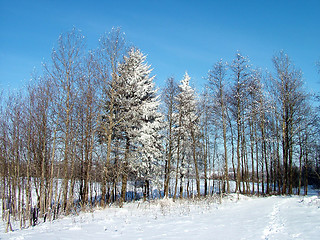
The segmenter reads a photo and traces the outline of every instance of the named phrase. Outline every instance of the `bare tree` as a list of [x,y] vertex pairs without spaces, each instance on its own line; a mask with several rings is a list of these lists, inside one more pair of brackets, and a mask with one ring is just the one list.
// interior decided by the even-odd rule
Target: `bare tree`
[[63,146],[61,154],[63,157],[63,185],[62,189],[63,193],[62,206],[64,211],[68,214],[69,210],[68,201],[68,190],[70,195],[74,194],[69,190],[72,190],[72,183],[69,187],[69,180],[73,179],[74,169],[74,135],[77,131],[76,129],[79,125],[77,124],[76,105],[79,92],[79,82],[82,77],[82,72],[81,65],[84,54],[84,37],[75,28],[70,32],[60,35],[57,48],[52,51],[52,67],[45,66],[47,73],[55,84],[57,94],[54,100],[60,119],[59,124],[60,127],[58,133],[59,137]]
[[230,193],[229,176],[228,160],[227,137],[227,119],[226,115],[228,110],[227,103],[228,105],[227,99],[226,86],[226,64],[221,60],[213,66],[213,69],[209,71],[208,76],[209,86],[211,91],[212,97],[213,110],[215,114],[220,120],[222,125],[223,133],[224,158],[224,178],[226,182],[227,186],[227,192]]
[[[235,58],[230,66],[233,74],[233,79],[234,83],[232,87],[232,96],[230,97],[232,106],[232,112],[236,122],[237,128],[237,147],[236,151],[237,161],[236,189],[236,191],[241,192],[240,183],[242,179],[244,187],[244,169],[245,153],[244,151],[246,146],[245,147],[244,122],[245,118],[244,118],[246,107],[246,100],[248,93],[247,89],[250,78],[250,72],[249,65],[247,57],[242,56],[240,53],[237,53]],[[240,174],[240,170],[242,170],[242,174]],[[245,190],[243,186],[243,192]]]
[[283,194],[287,193],[292,194],[293,180],[293,151],[294,139],[299,128],[299,123],[301,116],[299,111],[303,106],[306,96],[302,88],[302,73],[296,69],[287,54],[282,51],[273,57],[273,61],[276,71],[276,75],[274,85],[277,98],[278,109],[281,117],[282,133],[282,143],[284,174],[284,179],[282,189]]
[[171,171],[171,165],[173,161],[174,154],[176,146],[175,140],[176,140],[174,132],[174,128],[176,127],[177,123],[175,118],[176,106],[176,101],[175,99],[178,92],[178,88],[177,84],[174,79],[171,77],[167,79],[166,86],[163,91],[163,95],[162,96],[165,107],[165,111],[166,131],[166,139],[165,137],[166,145],[166,160],[165,169],[164,196],[167,197],[169,196],[169,187]]
[[[110,165],[112,148],[112,143],[114,136],[115,129],[123,119],[120,113],[118,104],[116,101],[119,93],[117,89],[118,87],[118,66],[121,61],[122,60],[126,50],[126,44],[124,35],[119,28],[115,28],[109,33],[102,36],[100,42],[98,53],[99,58],[96,67],[98,80],[102,88],[102,96],[101,107],[102,109],[100,125],[100,134],[102,142],[105,142],[107,146],[106,159],[104,166],[102,188],[102,193],[103,199],[102,204],[104,204],[106,193],[106,185],[108,174],[108,169],[110,169]],[[112,181],[114,182],[113,187],[116,188],[116,178]],[[115,170],[119,172],[119,169]]]
[[199,141],[200,141],[199,145],[200,151],[199,155],[200,155],[199,159],[203,159],[203,163],[204,185],[204,194],[206,197],[209,193],[210,181],[210,136],[211,125],[210,124],[212,119],[211,108],[212,107],[210,103],[209,91],[206,87],[204,91],[202,94],[200,99],[198,112],[200,115],[200,137]]

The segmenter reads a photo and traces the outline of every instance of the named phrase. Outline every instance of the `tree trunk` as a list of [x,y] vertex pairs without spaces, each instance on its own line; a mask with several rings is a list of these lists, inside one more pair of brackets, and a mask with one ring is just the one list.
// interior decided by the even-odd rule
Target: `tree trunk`
[[180,132],[178,132],[177,149],[177,156],[176,171],[175,186],[173,199],[176,199],[177,193],[178,179],[179,173],[180,157],[181,157],[180,154]]
[[196,139],[193,129],[191,129],[191,134],[193,145],[192,143],[193,151],[193,158],[195,169],[196,177],[197,193],[198,198],[200,198],[200,193],[201,195],[200,188],[200,180],[199,173],[198,164],[196,156]]
[[301,136],[299,136],[300,140],[299,149],[299,178],[298,193],[296,194],[300,195],[301,188],[302,178],[302,156],[303,158],[302,143]]
[[127,136],[126,143],[126,149],[124,162],[122,172],[122,180],[121,195],[121,200],[120,198],[121,205],[125,200],[126,202],[126,193],[127,189],[128,173],[129,169],[128,168],[128,162],[130,146],[130,142],[128,137]]

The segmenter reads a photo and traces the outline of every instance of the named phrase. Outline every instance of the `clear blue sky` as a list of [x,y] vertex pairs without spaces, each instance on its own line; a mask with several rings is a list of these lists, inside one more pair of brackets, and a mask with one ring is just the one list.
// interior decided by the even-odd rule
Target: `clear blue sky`
[[167,77],[174,76],[178,81],[187,69],[196,88],[200,88],[206,82],[202,79],[213,64],[221,58],[229,62],[234,56],[237,50],[250,57],[252,65],[273,71],[271,59],[274,53],[282,49],[286,51],[297,66],[301,68],[308,88],[317,91],[320,87],[318,83],[320,78],[315,63],[320,60],[320,0],[286,0],[218,1],[190,1],[144,0],[80,1],[60,0],[48,1],[44,0],[34,1],[0,0],[0,89],[9,90],[20,89],[29,79],[34,68],[41,70],[41,61],[49,61],[51,51],[60,33],[68,31],[75,27],[81,30],[87,38],[87,48],[96,48],[100,35],[111,30],[112,26],[119,26],[126,34],[127,40],[135,45],[148,55],[147,59],[154,69],[157,85],[161,87]]

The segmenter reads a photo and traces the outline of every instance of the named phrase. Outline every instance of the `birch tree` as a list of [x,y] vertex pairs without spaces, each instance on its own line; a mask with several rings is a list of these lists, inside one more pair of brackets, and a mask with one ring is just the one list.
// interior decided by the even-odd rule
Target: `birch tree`
[[239,53],[237,53],[235,58],[230,66],[233,76],[233,83],[231,97],[230,96],[232,107],[232,111],[237,127],[237,144],[236,149],[237,163],[236,186],[236,191],[241,192],[240,183],[241,179],[244,184],[243,173],[245,170],[243,165],[242,169],[242,178],[240,173],[241,167],[241,163],[243,163],[245,145],[243,141],[245,138],[244,132],[245,130],[244,120],[246,108],[246,100],[248,92],[247,90],[250,74],[249,62],[248,58],[244,56]]
[[176,107],[176,103],[175,99],[178,92],[178,86],[173,77],[167,79],[165,88],[164,88],[162,96],[164,105],[165,130],[165,144],[166,148],[165,163],[165,168],[164,191],[164,196],[167,197],[169,196],[169,186],[172,168],[173,161],[176,148],[176,144],[175,129],[177,125],[177,120],[175,119]]
[[60,127],[58,134],[62,144],[61,153],[63,165],[63,181],[62,192],[63,190],[62,209],[68,213],[69,209],[68,202],[68,191],[71,197],[73,193],[71,184],[69,187],[69,181],[74,173],[74,144],[73,139],[76,132],[77,122],[76,110],[75,106],[77,102],[78,92],[78,84],[82,74],[81,64],[83,59],[84,51],[84,37],[75,28],[70,32],[60,35],[57,48],[54,48],[52,54],[52,66],[46,66],[46,71],[47,73],[55,84],[57,94],[54,99],[60,119],[59,125]]
[[226,87],[226,64],[221,60],[213,66],[213,69],[209,71],[208,76],[209,85],[211,92],[212,105],[215,117],[219,119],[222,126],[223,134],[224,159],[224,179],[227,185],[227,192],[230,192],[229,178],[228,171],[229,173],[228,162],[227,136],[227,119],[226,115],[228,110],[228,105]]
[[[94,67],[97,73],[96,74],[97,80],[102,90],[101,97],[101,113],[99,124],[99,129],[100,141],[107,145],[106,152],[106,159],[103,167],[102,186],[102,194],[103,198],[102,205],[104,205],[106,193],[106,185],[111,168],[111,155],[113,148],[113,142],[115,139],[115,129],[119,126],[120,122],[124,120],[123,111],[121,110],[122,106],[117,99],[121,99],[120,92],[120,88],[123,87],[119,82],[118,71],[118,66],[124,57],[126,49],[126,42],[123,34],[119,28],[114,28],[111,32],[102,36],[99,41],[100,45],[97,54],[97,61]],[[113,187],[115,191],[118,172],[117,163],[115,163],[115,172],[113,178]]]
[[283,194],[287,193],[292,194],[292,188],[293,174],[292,170],[293,162],[293,153],[294,139],[299,128],[299,122],[301,118],[300,111],[307,97],[302,89],[303,84],[301,71],[297,70],[287,54],[282,51],[273,57],[273,61],[276,72],[274,85],[275,89],[275,93],[277,97],[277,101],[279,112],[281,119],[282,154],[284,171],[284,177],[282,189]]

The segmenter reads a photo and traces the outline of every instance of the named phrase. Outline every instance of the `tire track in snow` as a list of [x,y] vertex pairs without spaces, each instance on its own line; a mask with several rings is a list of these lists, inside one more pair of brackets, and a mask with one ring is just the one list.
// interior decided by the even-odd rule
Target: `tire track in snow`
[[272,240],[272,236],[276,235],[277,234],[281,234],[283,231],[285,226],[285,222],[283,218],[281,216],[280,207],[288,200],[281,200],[281,202],[277,201],[273,206],[272,212],[269,215],[269,223],[265,228],[263,231],[262,237],[260,238],[267,240],[271,238]]

